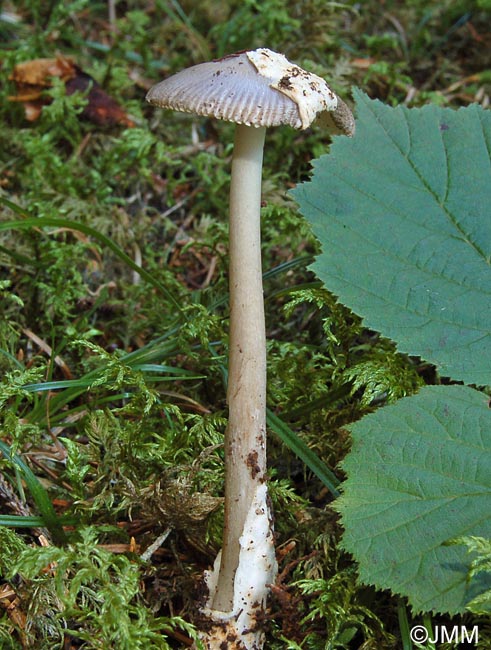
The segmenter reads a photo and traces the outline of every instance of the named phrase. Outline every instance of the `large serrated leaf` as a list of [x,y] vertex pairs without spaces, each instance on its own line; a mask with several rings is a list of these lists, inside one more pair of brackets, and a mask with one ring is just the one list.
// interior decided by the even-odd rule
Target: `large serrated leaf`
[[364,318],[368,326],[395,340],[401,351],[420,356],[438,365],[441,374],[479,385],[491,384],[491,162],[491,113],[475,105],[455,111],[430,105],[421,109],[390,108],[356,90],[357,133],[353,139],[343,137],[335,139],[330,154],[315,161],[312,181],[299,186],[294,193],[302,212],[310,222],[324,250],[312,267],[317,275],[340,300]]
[[467,576],[472,558],[463,546],[447,546],[443,544],[453,538],[468,535],[491,537],[491,411],[485,394],[464,386],[436,387],[424,387],[418,395],[405,398],[364,418],[352,427],[353,449],[342,465],[350,478],[343,485],[343,495],[336,502],[345,530],[342,544],[358,560],[361,581],[406,595],[415,610],[457,613],[465,610],[465,606],[473,597],[491,587],[491,574],[483,573],[469,583]]

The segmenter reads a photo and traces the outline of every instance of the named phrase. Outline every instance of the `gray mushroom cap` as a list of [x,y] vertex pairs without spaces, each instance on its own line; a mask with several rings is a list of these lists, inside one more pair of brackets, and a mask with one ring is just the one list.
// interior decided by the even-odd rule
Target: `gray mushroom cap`
[[298,129],[306,129],[318,116],[322,116],[323,123],[336,131],[352,135],[354,131],[354,120],[350,110],[329,88],[323,79],[291,63],[283,56],[265,48],[232,54],[217,60],[196,65],[184,70],[153,86],[146,96],[147,101],[159,107],[206,116],[256,127],[268,127],[286,124]]

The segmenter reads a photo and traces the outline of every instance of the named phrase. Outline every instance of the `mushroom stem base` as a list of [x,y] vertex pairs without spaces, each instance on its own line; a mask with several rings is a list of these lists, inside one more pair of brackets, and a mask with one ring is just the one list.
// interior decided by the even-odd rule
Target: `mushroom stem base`
[[264,637],[261,626],[270,584],[274,582],[277,570],[273,539],[271,514],[269,510],[266,484],[261,484],[256,490],[246,521],[243,533],[240,539],[239,563],[236,571],[234,585],[233,605],[230,611],[225,612],[212,609],[212,604],[216,593],[221,555],[217,556],[214,568],[205,574],[205,580],[209,590],[209,597],[206,607],[201,610],[206,619],[208,630],[200,632],[199,636],[206,650],[220,650],[225,647],[229,650],[257,650],[263,647]]

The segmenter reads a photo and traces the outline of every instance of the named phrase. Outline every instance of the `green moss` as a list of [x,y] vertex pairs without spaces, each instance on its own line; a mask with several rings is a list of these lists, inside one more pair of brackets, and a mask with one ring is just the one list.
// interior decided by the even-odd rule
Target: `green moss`
[[[0,221],[18,223],[0,231],[0,438],[29,464],[44,492],[66,524],[67,546],[40,547],[32,528],[0,528],[1,579],[15,585],[23,620],[1,615],[0,646],[17,649],[26,644],[53,650],[66,642],[86,648],[178,648],[196,614],[197,584],[221,544],[223,480],[223,433],[226,427],[227,337],[228,322],[227,251],[228,178],[234,134],[232,125],[156,110],[143,102],[148,85],[188,65],[244,48],[269,46],[324,77],[349,102],[349,86],[357,85],[389,103],[434,101],[454,106],[489,95],[489,58],[477,37],[487,31],[485,2],[327,3],[322,0],[286,3],[275,0],[116,3],[116,22],[110,26],[105,3],[46,1],[4,3],[0,17],[1,67],[0,102]],[[369,331],[317,283],[308,267],[319,247],[286,192],[310,174],[312,158],[328,150],[330,138],[316,127],[304,133],[285,128],[268,131],[263,184],[263,255],[269,355],[268,406],[342,479],[337,466],[351,443],[344,427],[365,413],[433,378]],[[354,565],[337,548],[340,534],[329,506],[331,497],[312,473],[272,434],[270,438],[270,473],[284,590],[292,595],[297,631],[290,635],[277,600],[267,621],[268,648],[353,647],[389,649],[401,646],[396,600],[358,587]],[[17,63],[60,54],[70,57],[117,101],[135,125],[98,126],[81,116],[88,93],[67,96],[60,80],[43,90],[45,106],[38,120],[26,122],[22,103],[9,101],[18,91],[9,76]],[[1,497],[1,516],[21,515],[19,503],[34,515],[42,514],[14,463],[3,460],[0,467],[18,506]],[[28,218],[62,218],[104,234],[113,246],[72,226],[19,225]],[[137,557],[168,529],[168,538],[146,563]],[[150,273],[140,277],[116,248]],[[472,29],[467,25],[466,12],[473,10]],[[280,555],[293,539],[297,547]]]

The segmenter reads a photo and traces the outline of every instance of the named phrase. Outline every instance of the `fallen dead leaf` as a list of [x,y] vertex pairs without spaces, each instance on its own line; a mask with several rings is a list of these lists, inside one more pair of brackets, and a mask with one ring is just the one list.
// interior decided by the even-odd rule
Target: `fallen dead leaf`
[[19,84],[24,84],[28,86],[41,86],[46,87],[51,85],[50,77],[58,77],[66,81],[67,80],[74,77],[76,73],[75,65],[71,59],[60,56],[56,58],[43,58],[27,61],[16,65],[9,78]]
[[9,78],[15,82],[17,89],[17,94],[9,97],[10,101],[23,103],[26,119],[31,122],[38,119],[42,111],[43,106],[49,103],[49,98],[45,96],[44,91],[51,86],[53,77],[62,79],[65,84],[67,96],[77,92],[86,93],[87,103],[81,113],[83,117],[100,126],[113,126],[119,124],[128,127],[135,127],[134,123],[116,101],[102,89],[100,85],[88,74],[79,68],[70,58],[59,56],[55,58],[43,58],[31,60],[17,65]]

